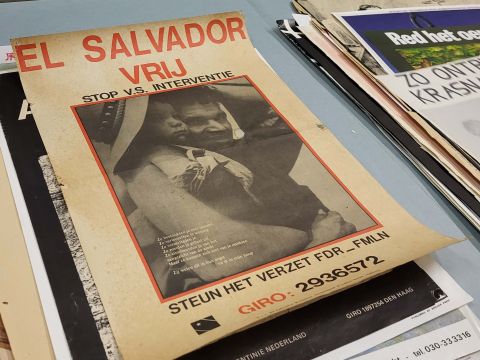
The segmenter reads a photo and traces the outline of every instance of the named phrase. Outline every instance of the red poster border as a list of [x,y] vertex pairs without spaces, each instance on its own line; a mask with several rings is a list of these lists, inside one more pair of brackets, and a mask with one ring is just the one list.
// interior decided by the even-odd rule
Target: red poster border
[[352,199],[376,224],[363,230],[299,252],[244,271],[184,292],[182,292],[168,298],[164,298],[130,225],[108,176],[88,135],[84,127],[76,110],[79,107],[88,106],[113,101],[111,99],[74,105],[70,107],[85,138],[95,160],[100,170],[134,245],[160,301],[162,303],[223,283],[261,269],[298,256],[316,251],[321,248],[329,246],[383,227],[376,217],[360,202],[319,155],[315,151],[311,146],[299,132],[271,102],[252,80],[246,75],[241,75],[224,79],[212,81],[194,85],[133,95],[112,99],[115,101],[142,96],[147,96],[153,94],[178,90],[232,80],[232,79],[245,78],[256,90],[262,97],[292,130],[300,138],[303,143],[335,180]]

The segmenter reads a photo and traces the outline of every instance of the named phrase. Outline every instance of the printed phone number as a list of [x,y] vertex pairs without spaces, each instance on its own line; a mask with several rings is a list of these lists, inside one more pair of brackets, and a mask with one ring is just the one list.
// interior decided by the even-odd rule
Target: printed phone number
[[426,352],[430,352],[434,351],[443,347],[447,347],[448,346],[470,338],[472,336],[469,331],[464,331],[464,332],[457,334],[436,342],[424,346],[424,348]]
[[301,292],[306,292],[312,290],[316,287],[322,286],[326,283],[333,282],[340,278],[346,277],[351,274],[359,272],[365,269],[370,268],[381,263],[385,261],[380,259],[376,256],[367,256],[366,258],[346,265],[340,268],[333,269],[332,271],[323,273],[316,277],[309,278],[306,282],[300,282],[294,285],[297,289],[301,289]]

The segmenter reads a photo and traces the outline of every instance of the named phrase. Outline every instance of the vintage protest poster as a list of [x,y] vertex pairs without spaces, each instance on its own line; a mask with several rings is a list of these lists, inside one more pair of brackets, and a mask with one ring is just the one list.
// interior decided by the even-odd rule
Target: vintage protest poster
[[245,21],[237,12],[202,17],[12,40],[25,92],[57,177],[119,348],[123,358],[169,358],[179,356],[229,334],[359,282],[455,241],[434,233],[411,218],[348,153],[256,54],[246,32]]
[[[405,331],[432,318],[464,304],[472,299],[433,261],[416,260],[416,264],[407,263],[386,274],[344,292],[336,294],[266,323],[222,340],[191,354],[190,358],[228,358],[246,356],[260,351],[274,358],[283,359],[286,355],[299,350],[308,340],[310,352],[302,351],[302,356],[307,359],[323,354],[335,358],[348,357]],[[4,95],[0,100],[0,140],[4,136],[5,142],[0,141],[0,148],[12,161],[12,167],[6,168],[12,183],[18,180],[35,235],[34,241],[38,242],[44,264],[50,274],[50,284],[65,336],[68,340],[68,356],[61,352],[62,344],[58,344],[60,336],[52,336],[52,345],[57,358],[70,357],[74,358],[117,359],[122,357],[117,351],[109,323],[72,224],[57,181],[52,181],[52,172],[48,165],[48,158],[21,86],[17,72],[0,75],[0,90]],[[285,338],[290,338],[294,330],[291,324],[296,324],[296,333],[306,333],[301,342],[293,342],[281,347],[276,346]],[[71,254],[74,263],[69,265],[66,259],[59,261],[59,253]],[[45,320],[51,329],[54,325],[47,313]],[[324,330],[332,327],[335,322],[335,332]],[[16,346],[24,351],[32,347]],[[65,235],[59,234],[58,222]],[[20,257],[18,253],[13,262],[18,263]],[[13,301],[8,301],[9,307],[13,306]],[[370,304],[379,305],[374,310]],[[17,283],[15,289],[20,290]]]

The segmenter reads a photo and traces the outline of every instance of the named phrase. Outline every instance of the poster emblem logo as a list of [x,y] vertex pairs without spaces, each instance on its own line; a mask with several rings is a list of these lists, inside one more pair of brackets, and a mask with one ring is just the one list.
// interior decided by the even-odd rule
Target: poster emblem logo
[[197,333],[198,334],[200,335],[216,328],[220,326],[220,325],[215,319],[212,315],[209,316],[191,323],[191,325]]

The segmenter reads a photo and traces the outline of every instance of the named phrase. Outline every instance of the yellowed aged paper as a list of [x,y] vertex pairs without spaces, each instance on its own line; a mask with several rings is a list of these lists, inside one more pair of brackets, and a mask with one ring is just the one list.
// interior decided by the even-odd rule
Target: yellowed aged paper
[[0,153],[0,197],[2,201],[2,215],[0,219],[1,234],[0,239],[0,280],[0,314],[8,332],[9,342],[13,353],[16,359],[55,359],[49,337],[28,256],[20,224],[17,215],[6,172],[3,163],[3,159]]
[[58,179],[122,356],[126,359],[153,359],[177,357],[227,335],[354,284],[456,241],[432,232],[409,216],[352,157],[256,54],[246,32],[245,21],[240,13],[225,13],[202,17],[12,40],[24,88]]

